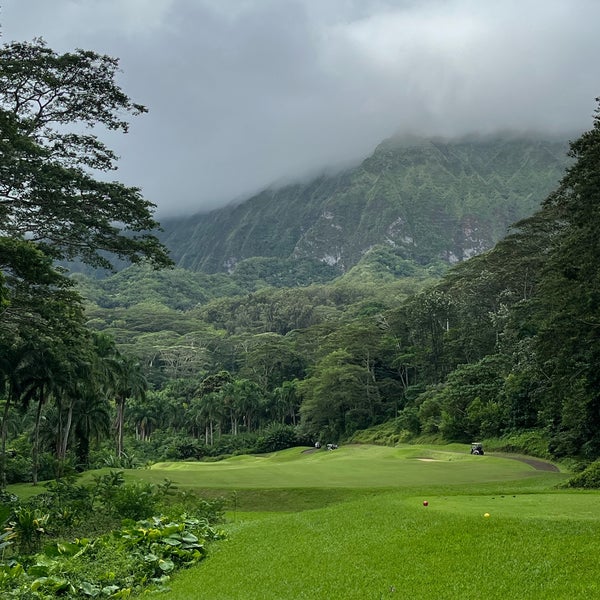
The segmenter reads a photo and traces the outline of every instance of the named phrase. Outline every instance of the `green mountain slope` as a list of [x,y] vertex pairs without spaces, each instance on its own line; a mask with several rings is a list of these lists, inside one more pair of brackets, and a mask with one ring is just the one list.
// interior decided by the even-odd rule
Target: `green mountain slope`
[[337,272],[345,272],[354,266],[370,248],[385,245],[399,257],[423,264],[439,261],[454,263],[489,249],[505,234],[509,225],[533,212],[561,178],[568,163],[566,141],[503,137],[463,139],[459,141],[390,139],[384,142],[360,165],[333,176],[321,176],[307,183],[266,190],[241,203],[192,217],[163,221],[163,238],[178,266],[204,272],[232,271],[240,261],[254,257],[316,261],[334,267]]

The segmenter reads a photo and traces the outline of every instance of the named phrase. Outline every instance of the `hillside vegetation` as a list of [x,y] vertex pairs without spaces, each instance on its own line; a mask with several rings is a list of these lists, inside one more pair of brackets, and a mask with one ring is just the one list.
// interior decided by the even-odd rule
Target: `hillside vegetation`
[[295,264],[288,259],[317,262],[333,267],[337,273],[349,271],[371,247],[383,245],[393,249],[399,257],[424,265],[437,261],[452,263],[463,260],[490,248],[505,235],[510,224],[534,212],[548,193],[554,189],[568,163],[565,142],[524,138],[496,137],[455,141],[393,138],[383,143],[359,166],[333,176],[324,175],[310,182],[266,190],[242,203],[184,219],[163,221],[165,232],[162,237],[178,266],[207,273],[233,270],[242,260],[258,257],[274,259],[280,274]]
[[[476,439],[494,439],[496,445],[550,457],[573,457],[587,464],[599,455],[593,369],[594,329],[582,331],[577,339],[591,338],[588,346],[575,345],[573,334],[582,322],[594,323],[593,311],[581,322],[575,312],[595,310],[583,299],[594,293],[594,279],[585,280],[568,247],[578,248],[578,262],[590,255],[593,220],[588,220],[589,236],[576,221],[592,189],[578,187],[592,165],[586,156],[595,149],[596,128],[574,144],[570,160],[578,159],[539,209],[518,223],[491,249],[449,268],[431,240],[418,246],[426,253],[418,257],[396,242],[372,246],[349,270],[334,279],[314,261],[299,261],[305,275],[279,270],[290,258],[250,258],[238,263],[230,274],[191,272],[182,268],[156,275],[142,267],[133,267],[100,282],[84,279],[90,325],[115,338],[120,348],[142,361],[151,389],[143,402],[130,402],[125,421],[138,438],[130,447],[142,456],[165,459],[213,456],[281,447],[299,441],[377,440],[393,443],[421,438],[466,442]],[[442,172],[479,181],[511,182],[516,187],[502,196],[526,205],[536,194],[525,192],[525,180],[541,195],[560,162],[545,143],[504,142],[462,142],[453,147],[433,142],[404,146],[393,140],[384,144],[351,177],[380,169],[381,178],[396,177],[402,168],[442,185]],[[477,220],[491,219],[491,207],[508,206],[481,188],[489,209],[478,206]],[[384,437],[356,433],[386,422]],[[462,215],[470,211],[473,190],[462,192]],[[222,211],[221,216],[251,210],[254,199],[240,206]],[[435,199],[448,207],[453,204],[438,191]],[[362,208],[374,218],[383,212],[368,209],[366,200]],[[562,300],[567,289],[572,300],[567,307]],[[222,239],[235,239],[235,227]],[[574,297],[577,284],[584,295]]]
[[[204,272],[178,268],[158,272],[145,265],[135,265],[102,280],[72,275],[85,299],[86,326],[94,332],[92,355],[109,382],[87,413],[79,403],[31,403],[24,430],[37,427],[39,441],[38,476],[49,476],[58,447],[60,462],[81,469],[106,463],[127,466],[148,461],[211,458],[276,450],[302,443],[372,440],[390,444],[419,439],[464,442],[493,439],[495,446],[550,457],[571,457],[585,466],[599,456],[595,406],[593,330],[582,331],[577,339],[591,338],[588,346],[574,346],[573,332],[595,319],[586,284],[591,283],[565,253],[571,243],[580,264],[594,246],[589,233],[587,246],[579,244],[577,213],[593,190],[575,187],[588,176],[579,171],[598,167],[586,157],[595,147],[596,128],[573,145],[572,156],[559,158],[560,143],[511,139],[399,144],[397,140],[386,142],[358,168],[336,177],[370,182],[372,191],[393,179],[416,183],[410,194],[382,193],[388,206],[412,196],[413,219],[432,219],[429,207],[444,204],[446,213],[493,224],[501,237],[496,212],[512,204],[528,215],[491,249],[451,266],[450,262],[467,255],[442,252],[435,218],[417,245],[390,238],[357,250],[355,262],[327,265],[316,255],[295,260],[291,249],[287,256],[251,256],[232,265],[231,272]],[[8,435],[8,446],[18,459],[8,463],[8,481],[28,480],[32,461],[26,434]],[[392,213],[374,208],[367,196],[353,204],[344,201],[339,188],[320,203],[340,202],[340,207],[363,207],[352,213],[370,231],[380,231],[372,220]],[[246,212],[261,220],[252,200],[222,211],[219,218]],[[436,184],[430,204],[414,198],[424,181]],[[568,162],[573,163],[551,195],[545,193]],[[346,229],[349,249],[360,226],[356,221]],[[272,223],[270,248],[277,246],[280,224]],[[218,234],[223,241],[236,239],[236,228]],[[114,446],[106,437],[112,418],[116,433]],[[359,432],[384,426],[385,435]],[[567,307],[561,300],[568,288],[573,299]],[[294,211],[311,206],[298,197]],[[489,190],[492,184],[504,190],[499,196]],[[16,405],[5,421],[17,418]],[[576,311],[592,311],[581,320]],[[54,446],[54,430],[63,441]],[[590,257],[587,273],[596,272]],[[575,295],[575,281],[583,294]]]

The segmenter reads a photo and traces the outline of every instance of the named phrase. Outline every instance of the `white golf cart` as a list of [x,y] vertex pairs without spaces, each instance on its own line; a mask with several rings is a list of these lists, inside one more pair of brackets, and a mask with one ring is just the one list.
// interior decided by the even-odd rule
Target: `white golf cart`
[[484,455],[484,452],[482,443],[477,442],[473,442],[471,445],[471,449],[470,453],[473,455]]

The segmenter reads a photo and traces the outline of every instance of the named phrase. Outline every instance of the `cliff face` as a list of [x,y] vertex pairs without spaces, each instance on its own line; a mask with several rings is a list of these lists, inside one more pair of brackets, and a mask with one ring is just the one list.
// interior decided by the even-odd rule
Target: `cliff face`
[[189,218],[163,221],[163,238],[178,265],[189,269],[207,272],[231,271],[240,261],[254,257],[268,257],[318,260],[343,272],[356,264],[368,249],[382,245],[393,248],[396,255],[423,264],[441,260],[450,263],[464,260],[493,246],[506,232],[510,224],[534,212],[544,198],[555,188],[567,165],[568,142],[518,138],[456,141],[414,140],[409,142],[396,139],[386,140],[359,166],[333,176],[321,176],[308,183],[266,190],[239,204]]

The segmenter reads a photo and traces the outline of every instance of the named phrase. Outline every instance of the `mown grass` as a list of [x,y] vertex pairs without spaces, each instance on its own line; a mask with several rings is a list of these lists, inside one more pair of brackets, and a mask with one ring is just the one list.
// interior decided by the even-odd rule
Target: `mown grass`
[[240,456],[220,462],[202,463],[193,462],[157,463],[143,476],[157,481],[168,478],[185,487],[195,487],[229,489],[258,488],[394,488],[410,486],[443,485],[462,485],[531,477],[535,475],[535,469],[519,462],[490,456],[479,457],[442,447],[433,449],[423,446],[409,446],[396,448],[360,445],[349,445],[332,452],[324,450],[309,454],[297,448],[262,456]]
[[[400,492],[386,492],[372,498],[353,501],[316,510],[237,523],[230,529],[230,540],[219,545],[204,565],[178,575],[167,598],[174,600],[210,599],[318,599],[417,598],[421,599],[492,598],[597,598],[597,557],[600,550],[600,523],[577,517],[555,519],[543,514],[548,502],[547,495],[538,495],[537,511],[544,516],[534,517],[531,513],[504,515],[492,508],[488,519],[482,515],[483,507],[466,499],[461,509],[455,496],[450,511],[435,507],[442,499],[434,499],[426,509],[419,498],[406,499]],[[600,507],[597,495],[593,504],[597,512]],[[570,509],[566,495],[564,509]]]
[[168,477],[184,487],[194,487],[235,500],[235,512],[230,509],[229,541],[217,543],[204,564],[176,576],[165,598],[170,600],[373,599],[539,598],[589,598],[598,596],[597,556],[600,551],[600,494],[559,490],[555,487],[569,475],[565,473],[541,472],[521,462],[491,456],[471,457],[463,447],[416,447],[386,448],[367,446],[348,446],[337,451],[306,454],[294,449],[264,457],[241,457],[220,463],[199,464],[187,463],[155,465],[150,471],[138,473],[144,477]]
[[212,546],[206,562],[174,576],[170,591],[159,596],[168,600],[418,599],[425,600],[468,598],[505,599],[586,599],[600,596],[597,578],[597,558],[600,554],[600,493],[557,489],[568,473],[538,471],[525,463],[494,456],[472,457],[464,446],[387,448],[356,445],[329,452],[305,453],[299,448],[260,457],[238,457],[218,463],[161,463],[150,469],[127,472],[127,477],[159,482],[168,477],[181,489],[192,489],[210,496],[225,496],[229,501],[228,540]]

